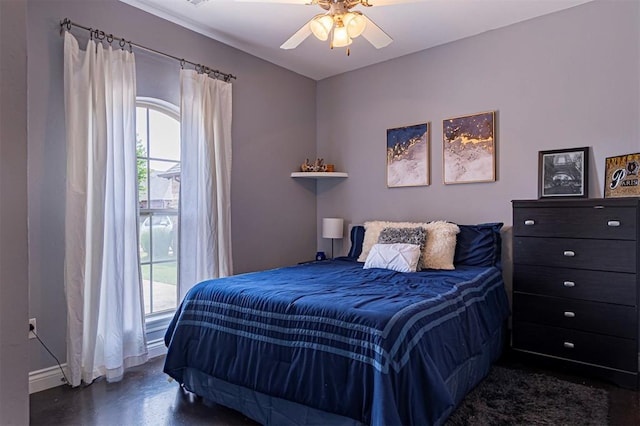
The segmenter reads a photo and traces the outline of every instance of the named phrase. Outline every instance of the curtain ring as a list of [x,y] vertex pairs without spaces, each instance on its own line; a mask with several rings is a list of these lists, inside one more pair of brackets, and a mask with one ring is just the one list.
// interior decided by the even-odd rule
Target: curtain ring
[[126,40],[122,39],[119,40],[119,45],[122,51],[123,49],[124,51],[124,47],[126,46]]
[[181,69],[184,69],[185,61],[186,63],[185,59],[181,59],[180,61],[180,65]]
[[131,41],[128,41],[129,49],[129,53],[132,53],[132,45]]
[[71,21],[68,19],[70,18],[65,18],[60,24],[60,35],[62,36],[65,30],[68,31],[72,30],[71,29]]
[[93,34],[93,29],[91,28],[89,29],[90,35],[90,40],[93,41],[94,33]]
[[106,36],[106,39],[109,44],[111,44],[113,42],[113,38],[114,39],[112,34],[110,34]]

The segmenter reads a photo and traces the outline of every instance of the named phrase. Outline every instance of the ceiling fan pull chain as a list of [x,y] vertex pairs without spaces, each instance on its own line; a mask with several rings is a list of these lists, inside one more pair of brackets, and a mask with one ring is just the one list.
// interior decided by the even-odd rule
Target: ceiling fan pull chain
[[348,46],[346,50],[347,56],[350,56],[350,49]]

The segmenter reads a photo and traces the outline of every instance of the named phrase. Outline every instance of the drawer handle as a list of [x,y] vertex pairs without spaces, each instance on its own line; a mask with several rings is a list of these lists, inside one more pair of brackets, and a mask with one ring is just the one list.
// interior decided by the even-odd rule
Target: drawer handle
[[567,250],[563,252],[563,255],[566,257],[573,257],[575,256],[575,252],[573,251]]
[[566,287],[575,287],[575,282],[569,281],[564,281],[563,285]]
[[533,220],[525,220],[524,223],[524,225],[528,226],[532,226],[535,225],[535,221]]
[[616,220],[611,220],[607,222],[607,225],[611,227],[619,227],[621,225],[620,221]]
[[563,345],[564,347],[570,349],[572,349],[576,346],[573,343],[569,342],[564,342]]
[[575,316],[576,316],[574,312],[569,311],[565,311],[564,314],[565,317],[570,318],[575,318]]

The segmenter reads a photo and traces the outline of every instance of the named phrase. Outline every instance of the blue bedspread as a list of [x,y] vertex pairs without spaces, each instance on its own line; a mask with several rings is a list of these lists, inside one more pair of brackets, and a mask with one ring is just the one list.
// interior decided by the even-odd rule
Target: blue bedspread
[[454,271],[426,271],[415,273],[401,273],[380,269],[363,269],[360,262],[334,260],[247,274],[203,282],[191,289],[175,315],[164,339],[168,349],[164,371],[182,383],[185,367],[194,368],[212,377],[262,393],[354,419],[365,424],[386,425],[423,425],[440,423],[459,401],[450,379],[457,376],[467,360],[479,356],[484,345],[501,327],[508,314],[508,304],[500,268],[459,267]]

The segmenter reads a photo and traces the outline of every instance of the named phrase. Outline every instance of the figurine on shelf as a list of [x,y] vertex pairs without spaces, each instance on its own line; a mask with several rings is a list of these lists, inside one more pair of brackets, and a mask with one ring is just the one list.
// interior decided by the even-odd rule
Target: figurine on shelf
[[314,171],[318,172],[322,172],[326,171],[326,164],[325,166],[324,161],[322,158],[318,158],[315,163],[314,166]]
[[324,172],[327,170],[327,166],[328,165],[324,164],[324,160],[321,158],[316,159],[314,163],[310,163],[308,158],[307,158],[304,163],[301,164],[300,170],[303,172]]
[[309,159],[307,158],[304,163],[301,164],[300,170],[303,172],[307,172],[312,171],[311,169],[313,166],[309,163]]

